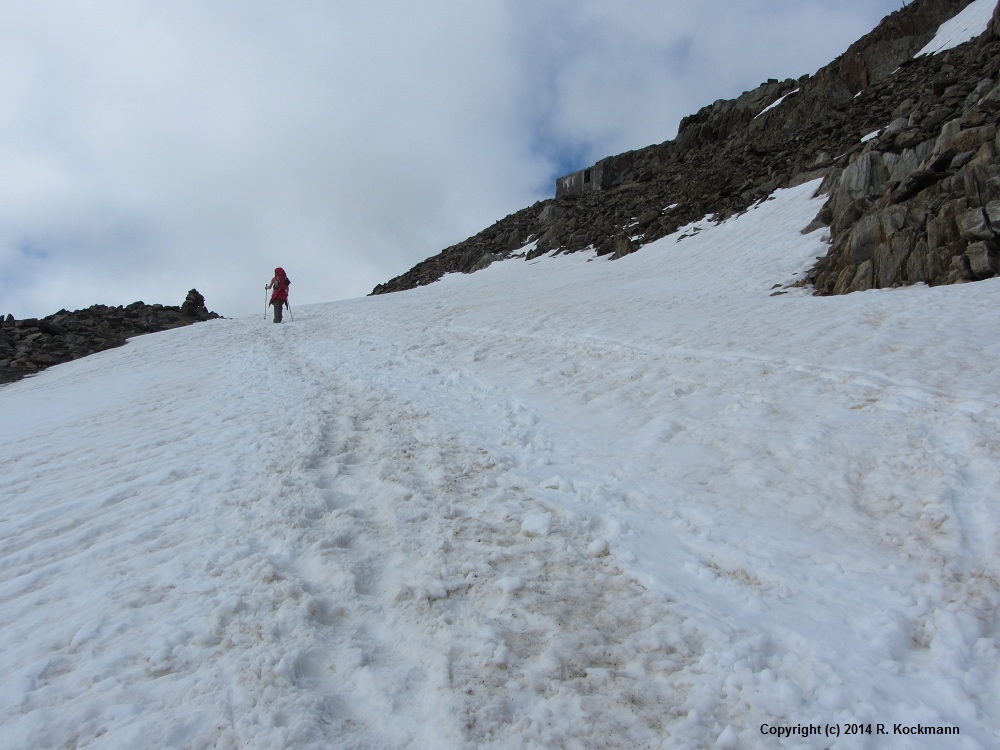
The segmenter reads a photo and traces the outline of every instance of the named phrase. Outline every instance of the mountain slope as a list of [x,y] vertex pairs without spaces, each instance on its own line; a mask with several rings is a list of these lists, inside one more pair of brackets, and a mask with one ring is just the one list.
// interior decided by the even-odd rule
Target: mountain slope
[[[1000,281],[817,298],[794,286],[825,247],[821,232],[800,233],[822,205],[815,182],[784,192],[723,223],[699,222],[614,263],[588,252],[505,263],[410,292],[297,309],[294,324],[230,319],[152,335],[0,388],[0,667],[0,735],[10,747],[314,748],[687,748],[860,747],[991,748],[997,743],[1000,525],[994,495],[1000,480],[999,344],[991,333]],[[859,722],[887,735],[802,737],[803,726],[855,728]],[[961,735],[912,737],[918,725]],[[773,280],[790,287],[784,296],[770,297]]]
[[966,40],[988,27],[994,3],[980,0],[916,0],[890,16],[829,66],[800,80],[770,81],[732,101],[718,101],[682,121],[675,140],[602,160],[592,168],[593,182],[563,178],[556,198],[519,211],[473,237],[441,252],[373,290],[375,295],[425,285],[452,271],[477,271],[497,259],[524,253],[528,259],[550,251],[573,252],[589,248],[619,258],[708,214],[721,218],[743,211],[775,190],[825,176],[823,191],[832,197],[819,218],[832,230],[830,256],[809,275],[809,282],[823,294],[922,282],[938,284],[992,277],[1000,266],[1000,255],[992,231],[971,234],[959,225],[958,214],[984,208],[1000,196],[992,186],[998,163],[996,137],[1000,40],[992,32],[957,49],[939,42],[940,54],[916,56],[955,15],[970,19],[957,30],[943,29],[949,39],[960,30]]

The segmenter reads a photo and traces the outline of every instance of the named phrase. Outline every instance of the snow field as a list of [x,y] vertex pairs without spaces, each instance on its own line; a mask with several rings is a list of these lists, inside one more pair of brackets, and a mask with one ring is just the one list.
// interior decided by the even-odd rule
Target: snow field
[[974,0],[954,17],[942,24],[935,36],[916,56],[935,54],[948,50],[969,41],[985,32],[992,18],[997,5],[996,0]]
[[[822,205],[812,184],[789,190],[720,225],[705,220],[615,263],[583,254],[504,262],[412,292],[297,309],[295,322],[274,326],[259,319],[220,321],[151,336],[0,389],[0,633],[3,639],[0,735],[11,747],[360,748],[990,748],[998,738],[997,631],[1000,457],[997,343],[992,333],[1000,283],[894,290],[821,300],[789,286],[824,249],[822,233],[800,234]],[[960,726],[959,737],[774,738],[759,727],[853,722]]]
[[[888,684],[898,699],[893,715],[938,715],[942,685],[928,674],[950,674],[960,714],[974,721],[996,690],[994,641],[995,573],[957,573],[972,557],[988,566],[996,548],[995,398],[990,393],[993,367],[970,366],[988,321],[965,316],[996,292],[983,287],[983,301],[948,311],[957,290],[905,290],[820,301],[795,290],[781,298],[765,296],[776,274],[769,259],[791,261],[787,278],[822,250],[819,240],[776,235],[774,225],[804,226],[817,206],[767,203],[739,221],[712,228],[708,241],[666,239],[662,244],[679,281],[664,280],[663,257],[637,255],[600,272],[600,283],[580,256],[548,259],[552,273],[519,295],[525,277],[516,262],[457,280],[454,304],[445,290],[416,290],[412,298],[448,311],[447,343],[415,315],[396,318],[399,340],[415,342],[406,357],[427,351],[436,372],[447,354],[456,353],[446,379],[452,386],[481,372],[518,394],[518,443],[527,448],[517,467],[541,500],[597,528],[597,547],[606,536],[620,564],[649,589],[671,592],[684,612],[701,604],[711,616],[700,627],[717,638],[705,699],[710,711],[776,716],[773,664],[780,664],[782,696],[814,696],[813,706],[785,699],[783,713],[816,723],[832,713],[880,722]],[[749,255],[729,270],[704,263],[707,247],[724,259]],[[855,697],[868,685],[863,711],[841,707],[846,683]],[[727,726],[717,718],[697,727],[700,739]],[[718,633],[720,613],[749,609],[749,618],[735,617]],[[547,299],[578,300],[577,304],[531,304],[528,293]],[[753,667],[738,681],[727,675],[749,660]],[[641,300],[641,314],[629,310],[631,300]]]

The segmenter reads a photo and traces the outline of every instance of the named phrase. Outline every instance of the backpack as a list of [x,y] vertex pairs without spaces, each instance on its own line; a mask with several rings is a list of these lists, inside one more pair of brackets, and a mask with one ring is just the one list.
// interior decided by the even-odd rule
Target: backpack
[[275,276],[274,291],[272,295],[272,300],[278,300],[283,301],[287,305],[288,290],[291,282],[281,267],[275,268]]

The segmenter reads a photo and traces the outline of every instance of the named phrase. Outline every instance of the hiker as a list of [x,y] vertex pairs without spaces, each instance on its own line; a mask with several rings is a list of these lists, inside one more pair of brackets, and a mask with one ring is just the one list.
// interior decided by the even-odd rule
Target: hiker
[[285,272],[280,266],[274,270],[274,276],[270,282],[265,286],[265,290],[273,289],[269,304],[274,306],[274,315],[273,322],[278,323],[282,322],[282,311],[283,307],[288,307],[288,292],[290,281]]

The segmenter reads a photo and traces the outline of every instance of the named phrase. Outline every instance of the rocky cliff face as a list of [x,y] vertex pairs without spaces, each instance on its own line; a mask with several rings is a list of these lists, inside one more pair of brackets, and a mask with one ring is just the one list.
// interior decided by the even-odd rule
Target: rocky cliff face
[[940,284],[979,280],[996,275],[1000,268],[1000,246],[995,238],[1000,231],[1000,84],[1000,38],[996,23],[982,38],[946,54],[907,61],[891,78],[891,87],[866,89],[859,105],[893,103],[891,115],[865,145],[851,154],[848,165],[831,172],[823,188],[830,197],[818,219],[831,227],[832,251],[816,265],[808,279],[819,294],[839,293],[917,283]]
[[[598,254],[621,257],[710,213],[721,220],[767,197],[773,190],[821,177],[829,199],[816,222],[830,227],[831,251],[808,276],[818,293],[836,293],[920,282],[939,284],[987,278],[1000,271],[1000,65],[1000,22],[977,40],[943,54],[913,58],[944,22],[959,13],[972,0],[914,0],[812,77],[782,81],[772,80],[734,100],[718,101],[682,121],[675,140],[606,159],[594,166],[601,179],[590,190],[563,189],[557,198],[525,208],[373,290],[373,295],[429,284],[450,271],[471,272],[522,252],[529,258],[552,251],[573,252],[593,247]],[[562,183],[569,188],[585,184],[580,180]]]
[[100,305],[72,312],[64,310],[44,318],[15,320],[11,315],[0,319],[0,383],[11,382],[55,364],[62,363],[124,344],[127,338],[145,333],[165,330],[220,317],[217,313],[208,311],[203,296],[192,288],[182,306],[148,305],[140,301],[126,306],[111,307]]

